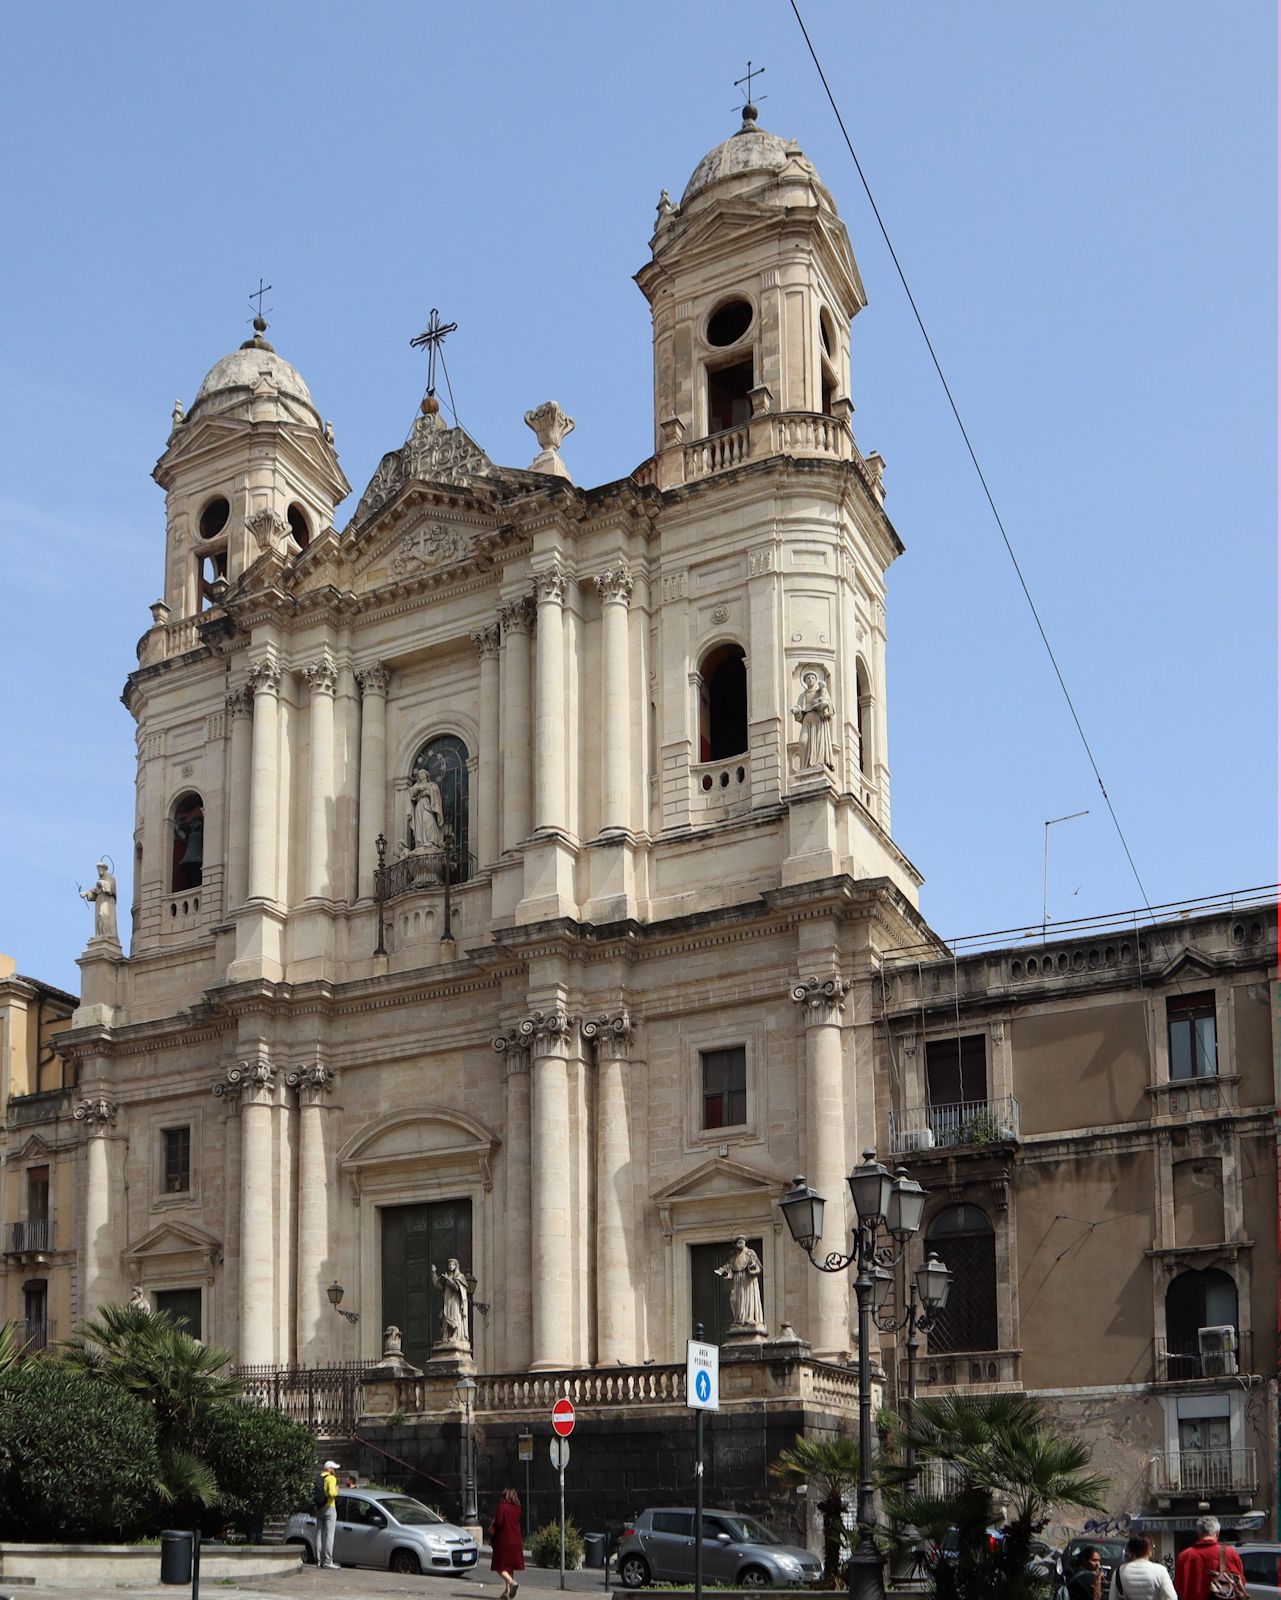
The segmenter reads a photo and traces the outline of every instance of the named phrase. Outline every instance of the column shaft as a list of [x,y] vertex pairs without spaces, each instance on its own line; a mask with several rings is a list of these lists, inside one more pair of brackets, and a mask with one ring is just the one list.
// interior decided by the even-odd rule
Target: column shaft
[[[829,1252],[848,1250],[849,1238],[845,1227],[847,1180],[844,1123],[843,1067],[840,1019],[846,986],[840,979],[808,980],[792,993],[804,1005],[806,1066],[806,1177],[827,1199],[824,1234],[814,1253],[820,1259]],[[816,1355],[829,1359],[850,1349],[848,1275],[817,1273],[811,1277],[811,1326],[808,1334]]]
[[275,1360],[275,1244],[274,1231],[272,1121],[276,1069],[263,1059],[231,1066],[224,1080],[214,1084],[214,1095],[238,1098],[240,1107],[239,1260],[239,1365],[268,1364]]
[[535,742],[535,829],[563,829],[565,824],[564,670],[563,603],[567,580],[555,571],[539,573],[535,579],[538,598],[538,626],[536,652],[537,674],[537,734]]
[[506,1099],[504,1218],[506,1270],[506,1370],[517,1371],[529,1366],[532,1358],[530,1294],[517,1292],[517,1286],[528,1283],[530,1271],[531,1158],[530,1153],[530,1073],[528,1053],[522,1051],[507,1058]]
[[250,672],[250,681],[254,699],[251,756],[251,793],[248,865],[248,897],[275,901],[278,897],[278,788],[279,766],[278,733],[279,713],[278,696],[280,669],[273,660],[259,662]]
[[307,667],[304,674],[310,687],[310,748],[307,894],[309,898],[326,899],[332,897],[331,866],[335,800],[334,767],[334,721],[336,669],[332,661],[326,658]]
[[107,1133],[114,1124],[117,1110],[116,1103],[100,1096],[87,1098],[76,1105],[73,1111],[74,1120],[85,1124],[90,1134],[86,1143],[85,1192],[84,1283],[81,1301],[81,1315],[92,1315],[102,1303],[115,1296],[115,1265],[118,1255],[113,1246],[111,1221],[112,1209]]
[[326,1335],[333,1314],[328,1311],[326,1292],[328,1278],[330,1219],[329,1183],[325,1139],[325,1095],[333,1080],[325,1066],[319,1064],[290,1074],[287,1081],[299,1090],[299,1119],[296,1335],[298,1361],[317,1363],[330,1349]]
[[499,629],[491,626],[472,634],[480,654],[480,739],[477,764],[477,854],[479,865],[483,867],[493,862],[499,854],[498,818],[499,814],[500,693],[499,686]]
[[630,1024],[624,1012],[620,1018],[603,1018],[583,1029],[597,1039],[597,1083],[596,1364],[602,1368],[638,1360],[636,1341],[631,1148],[624,1072],[632,1070],[626,1058]]
[[602,788],[601,831],[630,829],[632,818],[631,770],[631,707],[628,693],[629,651],[628,604],[633,581],[625,569],[615,568],[594,580],[602,599]]
[[563,1014],[553,1013],[549,1022],[536,1023],[532,1043],[531,1190],[532,1370],[556,1369],[571,1366],[573,1302],[572,1262],[569,1226],[569,1113],[567,1043],[572,1026]]
[[531,739],[530,712],[530,650],[528,605],[523,601],[500,609],[503,635],[503,696],[501,710],[501,735],[504,755],[503,768],[503,811],[501,831],[502,848],[507,852],[516,849],[529,834],[531,821],[530,766]]
[[362,693],[360,748],[357,891],[361,898],[372,898],[377,861],[376,840],[385,825],[386,757],[386,704],[389,675],[387,669],[378,663],[362,669],[357,675]]
[[226,695],[227,714],[230,719],[228,798],[226,813],[226,832],[227,868],[224,913],[244,903],[248,887],[248,854],[251,798],[250,779],[252,727],[251,720],[252,696],[246,687]]

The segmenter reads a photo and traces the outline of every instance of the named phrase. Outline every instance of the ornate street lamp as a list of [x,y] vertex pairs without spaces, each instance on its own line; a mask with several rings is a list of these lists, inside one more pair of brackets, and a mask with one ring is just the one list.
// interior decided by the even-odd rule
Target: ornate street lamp
[[359,1314],[351,1311],[343,1310],[340,1305],[346,1291],[339,1281],[335,1280],[327,1289],[327,1296],[331,1304],[341,1317],[353,1325],[357,1324],[359,1320]]
[[[780,1204],[792,1236],[819,1270],[839,1273],[854,1265],[859,1331],[858,1374],[860,1473],[857,1508],[860,1541],[850,1560],[850,1600],[883,1600],[884,1591],[881,1559],[874,1542],[875,1512],[872,1474],[872,1431],[870,1345],[873,1323],[882,1326],[879,1316],[893,1286],[892,1270],[901,1260],[908,1240],[921,1226],[926,1194],[901,1168],[896,1176],[876,1160],[875,1151],[867,1151],[847,1179],[857,1215],[853,1250],[848,1254],[830,1251],[822,1261],[816,1260],[813,1251],[822,1234],[825,1199],[799,1176]],[[878,1246],[878,1235],[883,1228],[894,1243]]]
[[473,1525],[478,1521],[477,1494],[475,1464],[473,1407],[477,1385],[469,1375],[464,1375],[457,1380],[456,1388],[463,1414],[463,1438],[462,1461],[463,1492],[462,1521],[464,1526]]

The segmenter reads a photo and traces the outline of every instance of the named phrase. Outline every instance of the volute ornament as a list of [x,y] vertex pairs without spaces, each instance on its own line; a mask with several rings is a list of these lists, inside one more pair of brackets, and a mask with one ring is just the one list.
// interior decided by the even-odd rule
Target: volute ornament
[[73,1108],[73,1117],[76,1121],[100,1128],[105,1128],[114,1124],[119,1104],[103,1096],[85,1098]]

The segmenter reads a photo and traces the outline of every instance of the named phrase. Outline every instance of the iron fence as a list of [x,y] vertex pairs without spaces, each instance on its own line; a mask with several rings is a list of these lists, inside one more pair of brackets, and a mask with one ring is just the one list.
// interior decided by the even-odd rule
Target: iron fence
[[258,1365],[240,1367],[236,1372],[246,1399],[278,1410],[322,1437],[350,1436],[354,1432],[360,1411],[362,1374],[367,1370],[365,1363],[352,1362],[315,1367]]

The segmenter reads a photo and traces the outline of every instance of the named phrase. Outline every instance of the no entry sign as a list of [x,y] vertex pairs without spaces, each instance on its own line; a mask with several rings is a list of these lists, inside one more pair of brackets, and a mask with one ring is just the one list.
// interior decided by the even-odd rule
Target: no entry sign
[[552,1413],[552,1426],[555,1434],[566,1439],[573,1431],[575,1424],[575,1409],[573,1404],[570,1400],[563,1398],[555,1402]]

